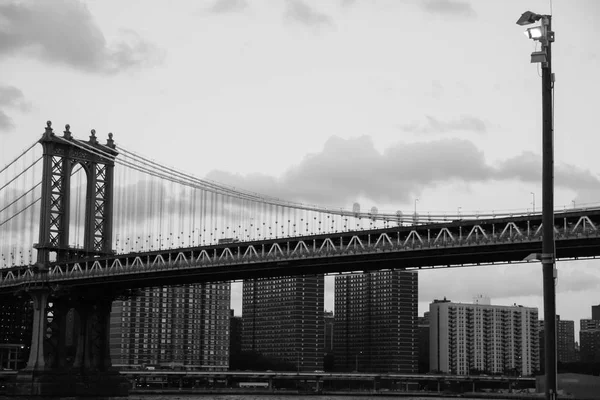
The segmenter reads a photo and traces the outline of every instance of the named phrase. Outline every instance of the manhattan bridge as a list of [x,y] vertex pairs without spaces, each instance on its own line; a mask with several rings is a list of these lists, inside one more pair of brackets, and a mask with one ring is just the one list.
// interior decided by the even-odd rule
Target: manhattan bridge
[[[108,328],[112,300],[132,295],[140,288],[261,278],[389,269],[416,269],[517,263],[542,250],[541,213],[529,212],[460,214],[380,212],[375,208],[365,212],[356,206],[351,210],[293,202],[199,178],[117,145],[111,132],[103,144],[93,129],[88,140],[75,139],[68,124],[62,133],[55,133],[49,121],[41,138],[0,169],[0,301],[16,295],[32,299],[34,314],[32,340],[27,368],[19,372],[17,386],[22,394],[79,393],[86,390],[101,395],[126,394],[126,381],[111,367]],[[555,210],[554,225],[557,260],[594,258],[600,255],[600,207]],[[66,317],[70,310],[75,310],[83,327],[72,372],[64,372]]]

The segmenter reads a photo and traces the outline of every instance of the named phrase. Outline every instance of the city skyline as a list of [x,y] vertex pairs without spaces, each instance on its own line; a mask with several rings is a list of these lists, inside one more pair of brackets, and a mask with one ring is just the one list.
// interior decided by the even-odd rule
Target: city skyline
[[[541,206],[540,155],[541,135],[540,83],[536,66],[528,63],[534,46],[514,23],[522,11],[551,12],[546,1],[487,3],[460,1],[330,1],[285,1],[276,6],[241,0],[182,2],[170,7],[158,2],[137,2],[124,9],[118,2],[81,2],[64,0],[56,7],[31,2],[2,4],[0,14],[8,22],[0,37],[0,72],[0,165],[4,165],[22,149],[40,137],[45,120],[51,119],[58,128],[69,122],[76,137],[86,138],[93,127],[103,135],[114,131],[116,141],[149,156],[210,179],[292,200],[349,208],[357,201],[365,211],[375,204],[380,210],[403,210],[405,214],[441,210],[451,213],[530,208]],[[585,22],[600,14],[597,3],[554,1],[556,96],[556,206],[572,207],[600,201],[597,172],[600,164],[587,149],[595,145],[593,100],[600,83],[594,73],[600,62],[593,43],[599,27]],[[464,301],[482,291],[501,304],[522,304],[541,309],[541,265],[531,264],[420,272],[420,316],[434,297]],[[600,278],[593,261],[559,263],[557,313],[572,321],[590,317],[588,305],[595,304]],[[326,307],[333,304],[332,277],[327,277]],[[234,284],[233,302],[241,300],[240,284]]]

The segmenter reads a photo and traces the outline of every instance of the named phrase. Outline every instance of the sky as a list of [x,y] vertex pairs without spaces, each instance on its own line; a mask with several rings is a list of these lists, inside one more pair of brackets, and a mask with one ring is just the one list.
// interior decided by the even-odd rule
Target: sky
[[[556,40],[552,49],[555,83],[555,206],[561,208],[600,204],[600,160],[594,150],[600,141],[595,131],[596,96],[600,89],[599,2],[592,0],[506,0],[501,2],[456,0],[247,0],[166,1],[132,0],[18,2],[0,0],[0,167],[6,164],[41,136],[48,119],[59,133],[68,122],[75,137],[86,139],[93,128],[102,142],[112,131],[116,144],[197,176],[278,197],[320,205],[351,208],[354,201],[369,209],[448,213],[532,209],[534,199],[541,208],[541,84],[539,64],[530,64],[530,55],[537,47],[515,23],[525,10],[552,15]],[[494,304],[521,304],[542,309],[541,265],[529,264],[426,271],[419,273],[419,315],[435,297],[470,303],[475,294],[487,294]],[[600,304],[598,261],[558,262],[557,309],[562,319],[578,320],[591,317],[590,305]],[[332,278],[327,278],[326,308],[333,309]],[[239,314],[240,284],[233,284],[233,305]]]

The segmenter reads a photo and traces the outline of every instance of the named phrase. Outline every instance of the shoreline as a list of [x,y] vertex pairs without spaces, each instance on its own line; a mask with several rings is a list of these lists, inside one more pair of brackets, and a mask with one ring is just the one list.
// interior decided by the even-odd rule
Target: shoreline
[[153,389],[139,390],[138,389],[129,391],[130,399],[132,395],[141,395],[196,394],[200,395],[217,394],[248,395],[274,396],[283,395],[330,396],[379,397],[385,397],[450,398],[504,399],[525,400],[540,399],[544,398],[544,393],[499,393],[477,392],[455,393],[410,391],[333,391],[327,390],[319,392],[287,389],[273,390],[251,390],[229,389]]

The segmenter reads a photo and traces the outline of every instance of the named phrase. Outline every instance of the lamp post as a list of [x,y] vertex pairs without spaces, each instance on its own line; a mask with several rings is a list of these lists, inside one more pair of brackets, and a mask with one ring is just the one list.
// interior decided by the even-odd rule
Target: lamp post
[[530,193],[532,196],[532,203],[533,213],[535,213],[535,194],[534,192],[530,192]]
[[542,251],[541,258],[543,273],[544,318],[545,338],[545,396],[547,400],[555,400],[557,395],[557,360],[556,337],[556,307],[555,272],[554,214],[553,207],[554,202],[553,169],[553,96],[554,76],[551,69],[551,44],[554,40],[554,33],[551,29],[551,16],[536,14],[527,10],[517,21],[518,25],[529,25],[541,20],[541,26],[530,27],[525,32],[528,37],[541,43],[541,50],[531,53],[531,63],[542,63],[542,111],[543,115],[542,150]]
[[362,351],[358,352],[360,353],[356,353],[355,358],[355,371],[358,372],[358,355],[361,354],[362,356]]

